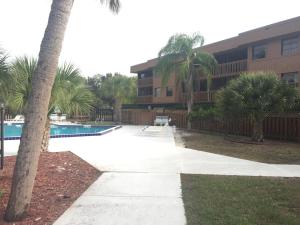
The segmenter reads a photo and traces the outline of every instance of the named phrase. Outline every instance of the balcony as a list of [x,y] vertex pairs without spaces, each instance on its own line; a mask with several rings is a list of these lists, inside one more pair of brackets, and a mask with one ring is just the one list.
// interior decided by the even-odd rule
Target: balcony
[[229,75],[229,76],[242,73],[243,72],[247,71],[247,59],[243,60],[241,60],[228,63],[219,64],[215,72],[214,71],[214,76],[225,76]]
[[148,78],[138,79],[138,85],[139,87],[144,86],[152,86],[153,82],[153,78],[152,77]]
[[[194,101],[195,103],[206,102],[208,101],[208,95],[206,91],[202,91],[198,92],[194,92]],[[209,94],[210,96],[210,100],[213,101],[215,100],[215,91],[211,91]]]
[[138,96],[136,100],[136,103],[139,104],[149,104],[153,103],[153,96]]
[[[208,95],[206,91],[197,91],[199,92],[194,92],[194,97],[193,95],[194,99],[194,103],[208,102]],[[215,99],[215,95],[216,91],[211,91],[210,94],[210,100],[213,102]],[[186,103],[186,94],[182,94],[180,98],[180,102],[182,103]]]

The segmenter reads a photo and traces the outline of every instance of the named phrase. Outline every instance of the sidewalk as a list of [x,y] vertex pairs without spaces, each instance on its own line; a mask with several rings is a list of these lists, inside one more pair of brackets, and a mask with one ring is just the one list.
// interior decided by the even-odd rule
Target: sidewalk
[[125,173],[107,172],[102,175],[58,220],[53,224],[56,225],[111,225],[142,225],[182,225],[186,223],[185,220],[184,209],[181,197],[180,180],[180,176],[176,174],[134,173]]
[[[72,144],[63,142],[57,143],[53,146],[53,150],[58,148],[63,150],[63,146],[68,146],[72,145],[72,151],[102,171],[108,171],[103,174],[100,177],[53,225],[98,225],[100,224],[109,225],[186,225],[183,203],[181,195],[181,185],[178,160],[180,155],[179,151],[175,147],[172,130],[172,128],[160,127],[149,128],[142,132],[142,127],[133,127],[129,126],[103,136],[103,138],[88,141],[87,139],[77,140],[73,140]],[[82,149],[82,141],[89,145]],[[93,142],[93,146],[89,144]]]

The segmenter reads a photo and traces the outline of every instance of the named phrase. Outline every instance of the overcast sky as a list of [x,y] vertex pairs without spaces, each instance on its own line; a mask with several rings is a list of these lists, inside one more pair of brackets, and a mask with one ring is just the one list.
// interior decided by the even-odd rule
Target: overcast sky
[[[299,16],[300,0],[294,0],[277,1],[259,0],[244,1],[238,0],[121,0],[122,5],[119,15],[114,15],[105,7],[101,5],[99,0],[75,0],[64,42],[60,62],[71,62],[81,69],[85,76],[91,76],[98,73],[104,74],[108,72],[119,72],[126,75],[130,75],[130,66],[140,63],[157,56],[158,52],[166,43],[169,37],[176,33],[191,33],[199,31],[205,38],[206,44],[229,38],[247,30],[294,17]],[[51,0],[0,0],[0,46],[8,52],[12,59],[17,56],[27,55],[37,57],[39,48],[47,22],[51,4]]]

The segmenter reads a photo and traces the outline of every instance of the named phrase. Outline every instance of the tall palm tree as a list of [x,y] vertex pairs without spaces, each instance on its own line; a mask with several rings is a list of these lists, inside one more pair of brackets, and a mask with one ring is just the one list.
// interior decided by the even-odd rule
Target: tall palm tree
[[[170,78],[172,74],[176,74],[177,81],[181,81],[187,89],[187,98],[186,100],[188,113],[191,113],[194,101],[193,100],[193,85],[195,78],[199,73],[196,71],[199,71],[206,76],[209,84],[211,83],[211,77],[216,66],[217,62],[213,56],[205,52],[201,51],[199,47],[201,47],[204,43],[204,38],[200,34],[196,33],[190,36],[185,34],[178,34],[171,36],[166,45],[160,50],[158,63],[156,69],[157,73],[162,76],[162,84],[164,85]],[[191,123],[192,122],[188,121],[188,129],[192,128],[191,127]]]
[[[38,163],[43,136],[43,131],[46,125],[47,115],[51,92],[54,81],[65,32],[73,4],[75,0],[53,0],[47,26],[45,32],[40,48],[39,56],[36,69],[32,81],[32,88],[25,112],[25,120],[17,158],[15,166],[10,196],[7,208],[4,216],[7,221],[12,221],[20,219],[24,216],[31,200],[33,187],[37,171]],[[101,3],[106,3],[113,12],[118,12],[120,4],[118,0],[101,0]]]
[[[65,64],[57,69],[56,75],[51,94],[50,102],[49,102],[47,118],[41,149],[43,151],[47,151],[50,135],[50,124],[49,115],[57,108],[59,108],[61,112],[72,116],[75,113],[88,113],[93,103],[94,98],[91,92],[85,84],[84,79],[81,75],[79,70],[72,64]],[[23,113],[28,103],[28,99],[31,89],[31,81],[38,62],[34,58],[22,57],[23,58],[18,58],[12,63],[10,71],[10,78],[13,82],[9,91],[8,105],[13,112],[19,113]]]

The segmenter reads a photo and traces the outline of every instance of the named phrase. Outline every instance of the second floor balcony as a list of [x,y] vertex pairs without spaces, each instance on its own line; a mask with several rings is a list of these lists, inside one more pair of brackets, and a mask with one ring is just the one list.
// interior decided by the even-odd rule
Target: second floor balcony
[[146,78],[138,79],[138,86],[152,86],[153,82],[153,77],[148,77]]
[[243,60],[235,61],[232,62],[219,64],[218,65],[214,73],[214,76],[219,76],[234,75],[239,74],[243,72],[247,71],[247,59]]

